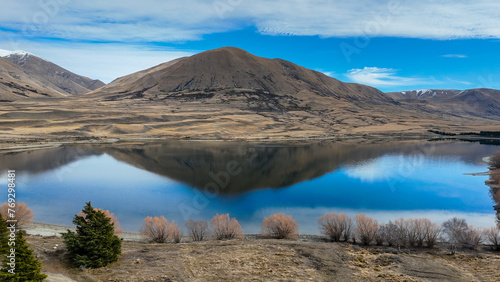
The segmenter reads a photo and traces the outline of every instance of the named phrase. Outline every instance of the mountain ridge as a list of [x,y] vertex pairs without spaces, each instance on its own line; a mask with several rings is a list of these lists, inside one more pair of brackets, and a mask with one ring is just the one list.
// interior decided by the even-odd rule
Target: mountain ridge
[[281,59],[270,59],[256,56],[236,47],[223,47],[218,49],[210,50],[188,57],[182,58],[156,66],[147,70],[147,75],[144,71],[122,77],[119,81],[115,81],[102,88],[87,94],[96,96],[100,95],[119,94],[124,98],[130,93],[150,96],[161,95],[166,98],[169,93],[198,92],[220,92],[226,90],[249,90],[281,96],[306,94],[302,92],[323,96],[329,96],[337,98],[349,98],[360,102],[381,103],[395,103],[378,89],[363,85],[344,83],[336,79]]
[[[500,105],[490,102],[498,96],[496,90],[481,90],[467,91],[462,95],[439,95],[431,90],[416,91],[414,96],[421,99],[411,99],[410,95],[384,93],[377,89],[365,85],[343,82],[320,73],[281,59],[271,59],[255,56],[239,48],[224,47],[167,62],[114,80],[109,84],[82,95],[72,95],[56,92],[61,99],[24,99],[22,103],[13,102],[7,110],[0,114],[4,125],[0,130],[0,134],[24,136],[29,133],[52,137],[69,136],[73,138],[150,138],[240,140],[273,139],[282,140],[312,138],[394,138],[432,138],[432,132],[449,132],[496,131],[500,123]],[[0,57],[6,65],[19,71],[20,67]],[[22,72],[28,80],[33,78]],[[0,75],[9,76],[8,71]]]
[[2,57],[0,57],[0,100],[4,102],[11,102],[17,100],[33,98],[63,98],[67,95],[58,91],[44,87],[43,83],[30,76],[17,65]]
[[409,103],[414,103],[425,104],[437,110],[447,113],[457,115],[465,115],[476,116],[484,118],[496,118],[500,117],[500,90],[485,88],[475,88],[473,89],[460,90],[450,89],[429,89],[393,92],[385,93],[390,97],[398,101]]
[[76,74],[49,61],[28,52],[19,50],[15,51],[0,50],[0,56],[14,64],[35,80],[37,80],[41,86],[51,90],[70,95],[80,95],[97,89],[105,85],[102,81],[91,79],[87,77]]

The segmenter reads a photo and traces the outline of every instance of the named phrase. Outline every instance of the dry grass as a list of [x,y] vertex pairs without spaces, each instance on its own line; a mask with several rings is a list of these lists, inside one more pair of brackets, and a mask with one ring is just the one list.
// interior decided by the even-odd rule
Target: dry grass
[[484,130],[495,130],[500,122],[478,118],[457,119],[456,117],[440,116],[428,112],[424,116],[408,111],[402,111],[381,107],[376,109],[356,107],[344,101],[326,97],[324,103],[314,105],[314,110],[264,111],[249,110],[246,99],[239,98],[229,104],[224,96],[216,96],[209,100],[184,102],[173,100],[166,102],[137,99],[117,101],[102,101],[80,97],[73,97],[66,99],[21,100],[2,104],[0,134],[11,140],[39,137],[47,139],[69,138],[73,140],[77,137],[124,138],[165,137],[177,139],[189,138],[194,139],[276,139],[323,137],[327,136],[346,137],[361,137],[365,135],[400,136],[428,136],[428,129],[451,132],[466,132]]
[[[103,269],[85,270],[69,267],[65,260],[62,239],[53,237],[27,236],[30,244],[41,258],[45,272],[62,275],[78,281],[265,281],[497,281],[500,277],[500,253],[492,252],[485,248],[479,252],[461,253],[451,257],[446,246],[441,249],[414,249],[398,253],[394,248],[370,247],[360,247],[345,243],[335,243],[312,241],[301,241],[308,238],[303,238],[299,241],[287,241],[271,239],[191,242],[176,244],[151,244],[127,241],[123,243],[123,254],[118,261]],[[52,248],[57,244],[57,249]]]

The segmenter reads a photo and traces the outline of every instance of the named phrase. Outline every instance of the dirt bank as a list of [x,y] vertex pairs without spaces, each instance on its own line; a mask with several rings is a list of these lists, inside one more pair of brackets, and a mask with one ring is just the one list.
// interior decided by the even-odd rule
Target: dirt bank
[[155,244],[140,242],[124,241],[122,248],[123,254],[118,261],[105,268],[92,270],[71,267],[65,257],[65,249],[61,237],[44,237],[37,235],[28,235],[28,241],[43,262],[43,270],[51,276],[50,281],[116,281],[309,281],[500,281],[500,253],[491,251],[485,245],[478,252],[462,252],[452,256],[444,245],[434,249],[411,249],[400,252],[393,248],[372,246],[365,247],[344,243],[323,242],[314,236],[310,238],[302,237],[297,240],[256,239],[248,236],[244,240],[191,242],[176,244]]

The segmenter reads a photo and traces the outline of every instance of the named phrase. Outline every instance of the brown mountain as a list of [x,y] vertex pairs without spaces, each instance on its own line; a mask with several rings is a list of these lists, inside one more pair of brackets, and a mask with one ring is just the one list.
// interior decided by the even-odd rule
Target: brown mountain
[[[238,48],[224,47],[168,62],[118,79],[107,85],[83,95],[70,95],[65,99],[54,101],[23,103],[0,114],[4,125],[0,130],[0,134],[17,134],[36,133],[42,136],[155,137],[206,139],[275,139],[331,137],[383,137],[404,136],[410,138],[420,138],[431,135],[428,130],[452,132],[490,131],[497,130],[500,119],[500,115],[489,115],[487,111],[495,114],[498,108],[494,103],[486,109],[475,109],[496,95],[483,90],[442,98],[450,103],[433,100],[431,93],[427,99],[407,99],[397,95],[386,94],[372,87],[344,82],[284,60],[258,57]],[[482,103],[466,103],[471,99],[478,101]]]
[[[251,136],[256,138],[269,137],[313,136],[330,134],[351,129],[360,125],[380,125],[382,114],[379,108],[392,109],[387,112],[398,113],[397,102],[380,91],[368,86],[350,83],[344,83],[319,72],[305,68],[281,59],[271,59],[259,57],[234,47],[224,47],[179,59],[139,72],[120,78],[101,88],[82,96],[101,105],[106,104],[108,109],[126,109],[129,125],[132,119],[137,119],[140,124],[133,128],[122,124],[123,117],[118,123],[85,127],[86,132],[95,132],[98,128],[110,134],[137,133],[152,133],[161,135],[188,136],[192,138],[247,138]],[[140,110],[141,118],[131,114]]]
[[[262,188],[277,188],[284,187],[319,177],[325,174],[353,165],[369,162],[384,155],[401,154],[412,156],[417,152],[440,158],[460,155],[461,161],[473,164],[481,164],[483,156],[490,155],[496,151],[494,147],[455,142],[429,142],[425,143],[421,141],[409,142],[387,141],[376,143],[361,144],[357,142],[303,142],[299,144],[275,146],[264,143],[228,142],[163,141],[139,145],[123,143],[108,145],[95,145],[63,146],[43,150],[14,152],[3,155],[0,170],[15,169],[31,174],[42,173],[50,170],[57,171],[55,176],[63,178],[68,171],[59,168],[88,157],[104,154],[111,156],[117,160],[147,171],[202,189],[209,183],[217,181],[221,188],[219,192],[223,194],[234,194]],[[240,173],[233,175],[228,179],[220,178],[227,170],[228,163],[234,163],[235,161],[241,169]],[[219,184],[221,180],[228,181],[227,185]]]
[[12,101],[29,98],[45,98],[49,97],[58,98],[65,97],[65,94],[56,90],[44,87],[44,83],[32,76],[31,76],[18,66],[5,59],[0,56],[0,100],[4,102]]
[[420,104],[438,111],[458,116],[473,116],[491,119],[500,119],[500,90],[481,88],[478,89],[457,90],[428,89],[387,93],[388,96],[401,102],[409,103]]
[[20,51],[9,52],[3,57],[7,60],[18,66],[21,69],[33,79],[39,81],[44,88],[53,90],[62,93],[74,95],[79,95],[89,92],[105,85],[103,82],[78,75],[63,68],[53,63],[26,52]]
[[93,95],[102,95],[110,99],[136,98],[141,97],[162,100],[172,98],[208,98],[215,94],[219,94],[227,96],[241,96],[247,94],[255,95],[261,98],[265,96],[280,105],[279,99],[291,101],[316,97],[330,97],[363,103],[371,103],[382,104],[395,102],[380,91],[374,88],[362,85],[345,83],[316,71],[311,70],[281,59],[269,59],[255,56],[241,49],[232,47],[226,47],[218,49],[211,50],[186,58],[177,59],[144,71],[120,78],[93,93]]

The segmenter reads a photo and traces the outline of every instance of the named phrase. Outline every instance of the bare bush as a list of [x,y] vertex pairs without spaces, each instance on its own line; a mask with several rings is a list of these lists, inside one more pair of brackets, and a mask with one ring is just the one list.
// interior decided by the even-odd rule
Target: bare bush
[[[34,216],[32,210],[28,208],[26,203],[21,202],[15,203],[10,203],[4,202],[0,207],[0,212],[2,216],[5,220],[17,220],[16,225],[19,228],[23,228],[27,224],[32,222]],[[15,217],[8,216],[13,214]],[[8,212],[10,208],[11,212]]]
[[170,222],[167,229],[168,230],[169,236],[175,243],[180,243],[182,239],[183,233],[179,226],[175,223],[175,221]]
[[389,221],[389,223],[380,225],[379,228],[378,234],[379,240],[382,240],[382,243],[385,242],[390,246],[396,245],[397,241],[396,235],[397,233],[397,227],[393,222]]
[[447,241],[451,244],[452,250],[453,254],[457,245],[467,248],[474,249],[479,245],[482,239],[480,230],[471,226],[466,223],[465,219],[460,219],[455,217],[446,221],[442,224],[443,228],[443,232],[445,233]]
[[500,227],[490,227],[492,228],[488,228],[483,231],[484,237],[487,243],[491,245],[496,249],[494,250],[500,251]]
[[422,230],[424,234],[424,241],[425,245],[429,248],[433,248],[436,244],[438,240],[441,233],[441,225],[434,223],[431,222],[428,218],[424,218],[422,224]]
[[475,249],[479,246],[483,239],[482,235],[484,231],[480,228],[470,226],[465,234],[465,236],[464,241],[461,242],[463,247],[470,249]]
[[[108,210],[104,210],[99,208],[94,208],[95,211],[99,211],[103,213],[104,213],[105,216],[110,219],[114,227],[114,234],[117,235],[122,233],[123,231],[120,226],[120,224],[116,216]],[[86,216],[82,211],[78,213],[78,216],[84,217]]]
[[374,239],[376,243],[377,246],[383,246],[385,239],[384,232],[386,231],[381,227],[383,226],[379,226],[378,232],[377,233]]
[[426,238],[425,235],[425,226],[430,223],[430,220],[429,220],[425,218],[413,218],[415,219],[411,219],[407,220],[407,225],[408,231],[407,229],[408,242],[410,246],[414,246],[421,247],[423,246]]
[[143,225],[140,231],[141,234],[147,239],[157,243],[162,243],[166,242],[169,238],[173,237],[173,235],[179,227],[173,222],[169,223],[164,216],[153,218],[149,216],[144,219]]
[[404,218],[400,218],[394,221],[395,230],[394,228],[394,232],[395,243],[398,248],[402,247],[406,247],[408,244],[408,223]]
[[356,222],[357,223],[356,234],[360,241],[365,245],[369,245],[374,239],[378,232],[378,223],[375,219],[367,217],[363,214],[359,214],[355,216]]
[[238,221],[234,218],[230,218],[229,214],[223,214],[221,215],[217,214],[210,220],[210,226],[214,235],[218,240],[227,239],[231,239],[241,237],[243,233],[240,225]]
[[351,218],[343,213],[339,214],[335,213],[326,213],[318,219],[319,224],[321,233],[332,241],[339,242],[342,238],[345,242],[351,237],[352,222]]
[[500,168],[500,152],[498,152],[489,158],[489,162],[490,166],[497,169]]
[[264,218],[261,228],[261,234],[272,237],[277,239],[296,238],[298,237],[298,226],[296,221],[290,216],[284,214],[278,213],[279,214],[274,214],[268,217]]
[[432,223],[429,219],[425,218],[422,221],[422,229],[424,238],[424,242],[427,247],[430,248],[434,247],[438,240],[441,233],[441,226],[435,223]]
[[407,246],[415,246],[422,247],[425,245],[428,247],[433,247],[438,239],[441,231],[441,226],[437,224],[432,223],[429,219],[425,218],[410,219],[406,220],[403,218],[399,218],[393,222],[389,221],[389,223],[380,225],[378,234],[376,240],[382,240],[388,243],[389,247],[395,245],[399,248]]
[[347,242],[352,236],[353,234],[353,225],[351,217],[347,216],[344,219],[344,232],[342,238],[343,236],[343,241]]
[[417,244],[419,232],[418,228],[418,224],[416,219],[407,219],[405,223],[406,227],[406,231],[407,241],[409,246],[416,246]]
[[208,226],[207,222],[203,221],[198,221],[188,220],[184,223],[188,231],[188,233],[190,237],[193,241],[203,241],[203,240],[208,234]]

